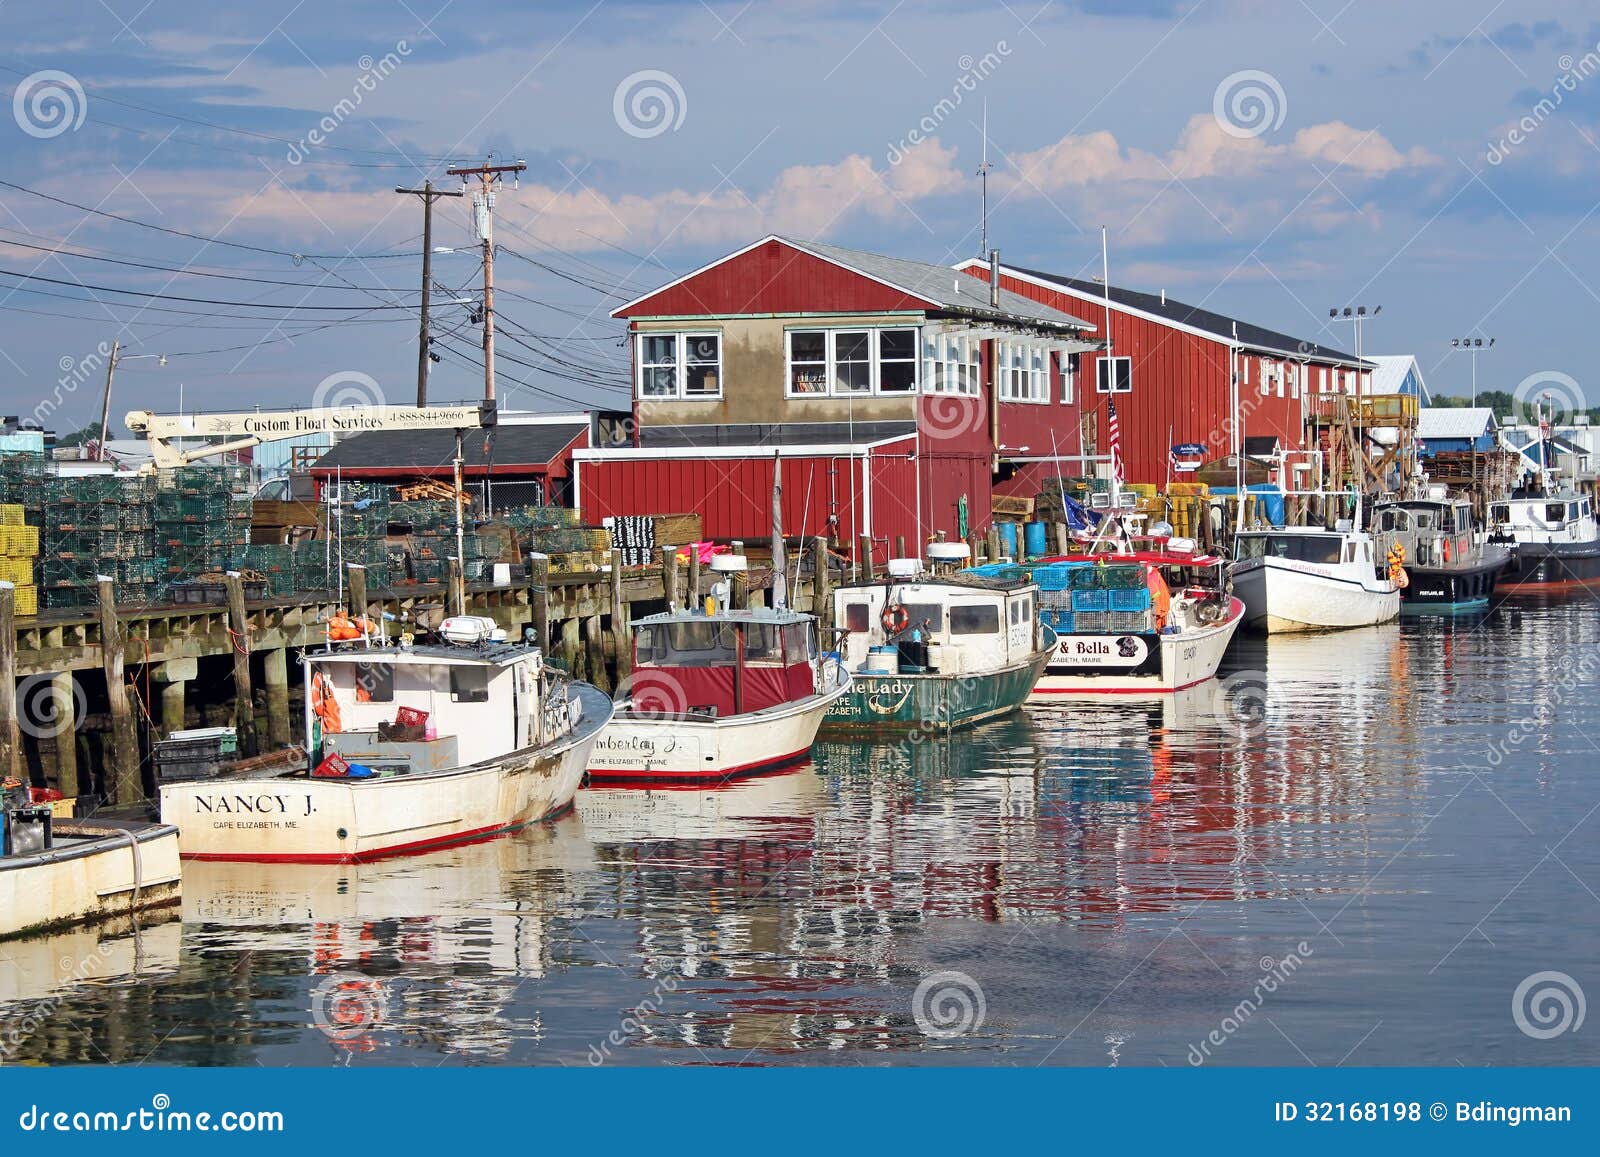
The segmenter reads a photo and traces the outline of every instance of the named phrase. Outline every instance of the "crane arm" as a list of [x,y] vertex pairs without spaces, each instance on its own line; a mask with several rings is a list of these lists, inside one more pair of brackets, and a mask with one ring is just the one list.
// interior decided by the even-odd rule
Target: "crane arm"
[[[129,412],[124,419],[129,430],[147,439],[155,469],[178,467],[203,458],[268,442],[319,433],[353,434],[361,432],[488,428],[497,424],[497,411],[493,402],[439,406],[409,407],[385,405],[313,408],[298,410],[162,415],[142,410]],[[176,439],[225,439],[188,450],[180,450],[171,444]]]

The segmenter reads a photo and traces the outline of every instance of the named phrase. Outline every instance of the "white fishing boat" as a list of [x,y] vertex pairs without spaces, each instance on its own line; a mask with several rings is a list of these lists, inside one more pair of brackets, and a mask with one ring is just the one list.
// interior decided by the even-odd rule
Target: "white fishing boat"
[[1385,560],[1377,556],[1371,536],[1348,520],[1340,520],[1333,531],[1310,525],[1240,531],[1235,538],[1235,558],[1230,568],[1234,590],[1245,604],[1245,627],[1269,633],[1324,630],[1372,626],[1398,617],[1402,598],[1399,586],[1388,577]]
[[296,769],[224,772],[204,780],[161,784],[161,818],[177,826],[184,857],[252,861],[357,862],[486,837],[555,815],[572,804],[596,739],[613,714],[608,696],[545,665],[539,648],[507,642],[492,620],[467,616],[444,620],[436,644],[371,645],[364,640],[304,655],[310,759]]
[[1489,507],[1490,543],[1509,545],[1513,553],[1501,586],[1517,590],[1555,590],[1600,586],[1600,522],[1596,518],[1591,497],[1572,489],[1523,488]]
[[1040,588],[1041,619],[1057,633],[1056,647],[1028,702],[1035,705],[1083,696],[1169,694],[1193,687],[1213,677],[1245,613],[1244,604],[1228,590],[1224,559],[1193,553],[1193,543],[1173,538],[1156,550],[1050,558],[1032,566],[1031,575]]
[[813,617],[777,608],[714,612],[670,611],[635,621],[633,671],[621,692],[614,718],[596,743],[589,764],[591,779],[602,780],[718,781],[797,762],[808,754],[829,706],[849,691],[852,677],[840,661],[820,654]]
[[48,807],[31,804],[26,788],[8,785],[0,802],[0,938],[44,932],[175,904],[181,899],[177,831],[170,826],[146,822],[56,818]]

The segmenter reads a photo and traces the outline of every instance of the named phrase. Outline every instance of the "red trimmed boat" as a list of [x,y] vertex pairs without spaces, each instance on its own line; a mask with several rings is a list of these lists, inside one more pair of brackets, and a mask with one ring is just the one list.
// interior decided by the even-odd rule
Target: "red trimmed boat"
[[828,707],[850,689],[851,676],[837,658],[820,654],[813,617],[775,608],[705,614],[698,611],[671,611],[635,621],[633,673],[618,692],[615,715],[594,746],[588,766],[591,780],[718,781],[799,761],[808,755]]

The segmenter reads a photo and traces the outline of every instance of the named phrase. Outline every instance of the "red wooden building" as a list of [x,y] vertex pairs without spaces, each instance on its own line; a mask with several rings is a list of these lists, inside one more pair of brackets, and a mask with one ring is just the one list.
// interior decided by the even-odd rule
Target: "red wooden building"
[[938,530],[953,538],[988,529],[995,477],[1007,474],[1006,456],[1063,446],[1076,419],[1070,404],[1071,362],[1094,345],[1094,321],[1077,318],[1023,294],[991,287],[951,268],[770,236],[621,307],[613,315],[628,319],[633,347],[634,387],[632,446],[582,449],[574,452],[574,500],[589,518],[695,509],[703,514],[708,537],[763,539],[770,531],[770,486],[781,459],[786,534],[827,535],[844,544],[869,534],[881,559],[902,536],[911,550]]
[[[1063,453],[1094,455],[1105,451],[1109,402],[1115,402],[1127,480],[1157,483],[1187,478],[1185,472],[1171,473],[1171,461],[1209,460],[1274,444],[1288,450],[1302,447],[1306,418],[1336,393],[1348,394],[1369,392],[1372,364],[1328,347],[1156,294],[1111,287],[1108,295],[1101,283],[1002,264],[1001,284],[1005,289],[1104,328],[1109,314],[1109,347],[1080,355],[1074,440],[1060,447]],[[997,488],[1007,493],[1035,494],[1044,464],[1029,461],[1034,455],[1018,455],[1018,476]],[[990,265],[973,259],[957,268],[987,283]],[[1025,436],[1002,426],[1002,432],[1012,441]],[[1232,418],[1236,405],[1241,429],[1236,434]],[[1174,447],[1191,451],[1175,457]]]

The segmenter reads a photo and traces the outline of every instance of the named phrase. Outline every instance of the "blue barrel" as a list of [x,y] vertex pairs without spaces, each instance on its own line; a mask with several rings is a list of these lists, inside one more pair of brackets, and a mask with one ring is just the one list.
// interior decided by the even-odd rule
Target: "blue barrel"
[[1009,522],[999,522],[997,524],[1002,553],[1013,559],[1017,559],[1017,524]]
[[1026,524],[1025,529],[1026,558],[1039,558],[1048,553],[1046,530],[1046,523],[1039,521],[1034,521]]

